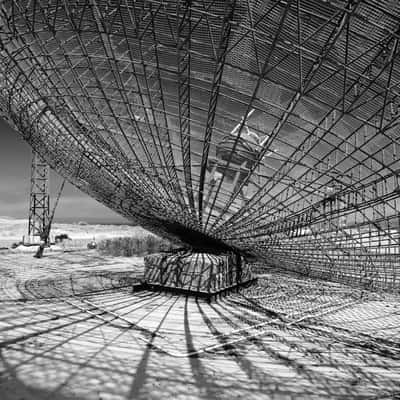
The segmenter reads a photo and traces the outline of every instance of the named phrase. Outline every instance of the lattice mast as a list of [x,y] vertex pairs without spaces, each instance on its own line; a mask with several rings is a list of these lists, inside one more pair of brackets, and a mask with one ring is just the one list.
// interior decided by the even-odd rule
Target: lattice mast
[[31,176],[30,199],[28,235],[28,239],[30,243],[38,243],[45,228],[49,223],[50,213],[49,184],[49,166],[38,154],[33,153],[32,159]]

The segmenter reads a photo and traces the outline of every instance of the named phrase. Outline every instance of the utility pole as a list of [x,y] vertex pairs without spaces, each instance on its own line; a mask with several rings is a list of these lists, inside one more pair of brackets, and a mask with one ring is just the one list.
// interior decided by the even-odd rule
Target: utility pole
[[31,171],[30,203],[29,214],[28,237],[28,242],[31,244],[35,243],[36,244],[40,243],[43,233],[49,224],[50,213],[49,186],[49,167],[45,161],[36,153],[33,153]]

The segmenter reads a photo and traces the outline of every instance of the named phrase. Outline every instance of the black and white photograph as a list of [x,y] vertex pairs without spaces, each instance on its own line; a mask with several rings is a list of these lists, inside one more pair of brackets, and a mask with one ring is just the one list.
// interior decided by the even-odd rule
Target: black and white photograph
[[0,400],[387,400],[400,399],[400,0],[0,0]]

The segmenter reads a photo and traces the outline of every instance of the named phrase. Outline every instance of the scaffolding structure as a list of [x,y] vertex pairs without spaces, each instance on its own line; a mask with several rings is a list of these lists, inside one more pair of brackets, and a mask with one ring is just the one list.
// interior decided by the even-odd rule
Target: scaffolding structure
[[[227,250],[259,258],[264,265],[369,287],[399,288],[400,284],[400,164],[399,155],[400,56],[399,40],[400,6],[399,2],[371,0],[223,1],[198,0],[113,2],[103,0],[55,1],[4,0],[0,6],[0,108],[33,149],[48,160],[51,167],[82,190],[120,214],[154,232],[194,247],[203,246],[216,252]],[[243,144],[247,130],[260,139],[257,144]],[[234,131],[235,135],[227,141],[226,135]]]
[[50,214],[49,178],[49,166],[37,153],[33,153],[32,158],[31,174],[30,195],[29,220],[28,225],[28,243],[39,243],[45,230],[49,224]]

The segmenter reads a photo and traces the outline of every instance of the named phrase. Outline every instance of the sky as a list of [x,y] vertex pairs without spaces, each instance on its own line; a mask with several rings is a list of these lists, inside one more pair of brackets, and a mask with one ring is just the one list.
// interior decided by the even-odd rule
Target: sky
[[[31,166],[31,150],[29,145],[21,139],[15,131],[0,118],[0,216],[16,218],[27,218],[29,209],[30,170]],[[85,221],[89,223],[104,223],[108,224],[113,223],[119,224],[127,223],[127,220],[107,208],[69,184],[66,184],[55,214],[55,221],[60,222],[72,222]],[[54,201],[62,180],[53,170],[50,177],[50,193],[51,197]]]

